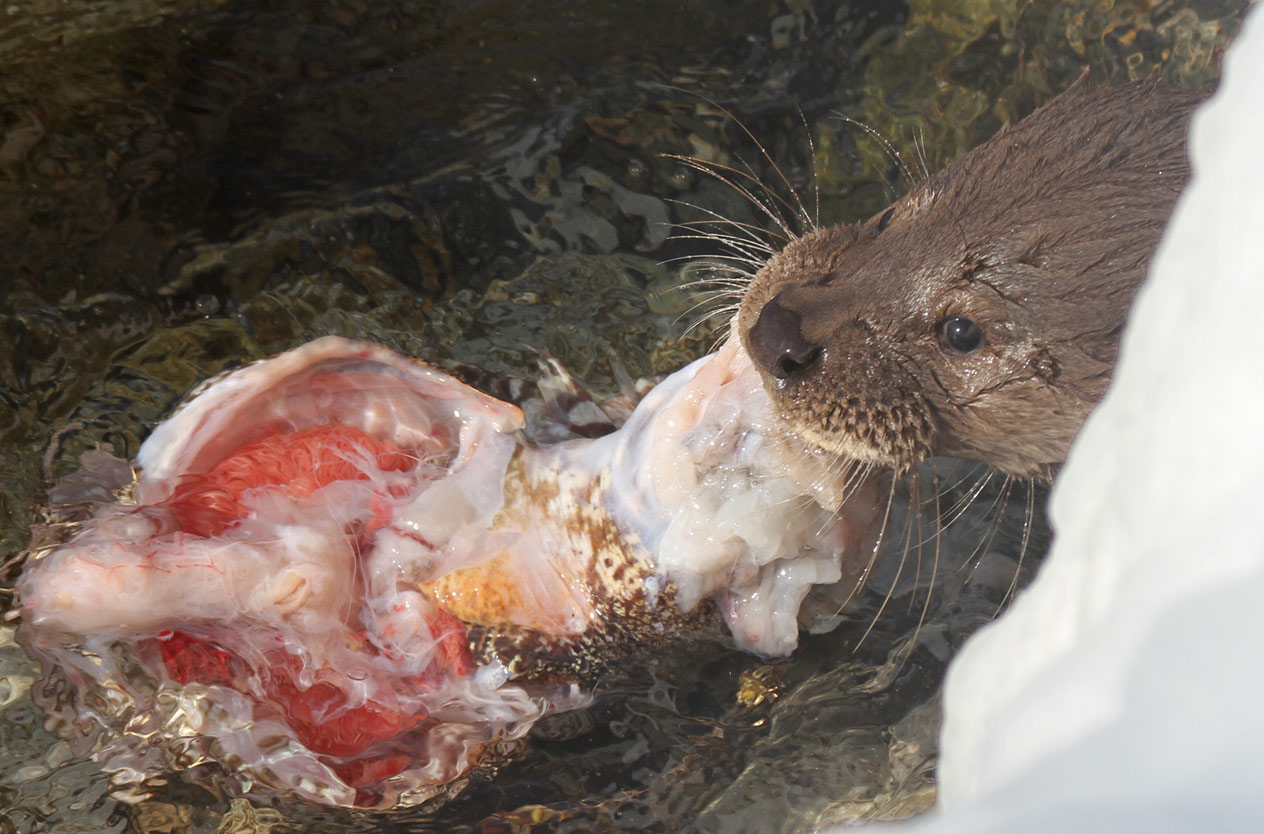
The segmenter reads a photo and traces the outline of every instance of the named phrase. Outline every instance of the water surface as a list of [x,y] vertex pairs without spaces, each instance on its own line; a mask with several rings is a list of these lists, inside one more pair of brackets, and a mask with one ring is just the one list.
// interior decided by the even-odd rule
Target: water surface
[[[1238,0],[1145,3],[841,2],[383,2],[13,1],[0,11],[0,473],[0,560],[25,549],[50,483],[74,470],[81,452],[100,446],[126,458],[188,387],[216,371],[331,333],[374,339],[437,362],[461,362],[495,392],[536,378],[538,350],[553,354],[598,395],[677,368],[710,347],[723,321],[694,311],[699,295],[678,288],[713,271],[695,258],[724,252],[678,225],[719,216],[782,232],[737,190],[686,165],[679,155],[748,171],[786,200],[789,227],[869,216],[904,186],[896,159],[838,115],[859,119],[889,138],[910,166],[935,169],[1067,85],[1087,65],[1099,81],[1149,76],[1207,89],[1245,2]],[[0,629],[0,832],[466,831],[799,831],[824,822],[900,817],[932,803],[939,684],[946,662],[969,633],[994,614],[1015,572],[1024,501],[1011,501],[999,534],[990,538],[986,510],[1001,488],[990,485],[967,541],[986,544],[936,595],[920,629],[921,598],[890,607],[861,641],[882,594],[877,592],[833,633],[808,636],[794,659],[773,664],[735,652],[666,658],[627,679],[602,682],[593,708],[540,724],[525,757],[474,777],[463,793],[438,810],[374,816],[219,796],[178,775],[140,804],[119,803],[93,764],[47,733],[27,693],[40,672]]]

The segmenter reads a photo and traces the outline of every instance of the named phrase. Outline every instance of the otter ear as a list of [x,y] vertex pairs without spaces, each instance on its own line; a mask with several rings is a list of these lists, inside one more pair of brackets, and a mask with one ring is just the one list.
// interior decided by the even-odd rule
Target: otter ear
[[875,237],[885,230],[893,218],[896,206],[892,205],[879,215],[876,220],[866,224],[866,233],[868,237]]

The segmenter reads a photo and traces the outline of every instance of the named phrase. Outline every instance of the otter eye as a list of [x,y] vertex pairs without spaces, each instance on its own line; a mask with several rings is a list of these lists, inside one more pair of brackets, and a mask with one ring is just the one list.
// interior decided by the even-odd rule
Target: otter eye
[[946,320],[941,327],[942,336],[946,344],[952,351],[964,355],[972,353],[982,345],[984,336],[982,329],[971,320],[957,315]]
[[893,216],[894,211],[894,207],[890,207],[884,212],[877,223],[877,232],[883,231],[889,224]]

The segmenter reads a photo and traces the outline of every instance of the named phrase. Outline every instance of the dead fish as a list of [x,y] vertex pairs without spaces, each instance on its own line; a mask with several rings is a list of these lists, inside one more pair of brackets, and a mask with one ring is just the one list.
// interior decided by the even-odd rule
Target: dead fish
[[57,730],[97,758],[119,785],[134,785],[155,774],[215,761],[238,790],[257,783],[307,799],[343,806],[386,808],[417,805],[458,789],[462,775],[519,738],[544,714],[583,704],[587,660],[644,637],[698,627],[712,614],[727,624],[736,645],[766,654],[786,654],[797,644],[799,603],[813,586],[855,581],[866,565],[879,519],[871,488],[779,427],[757,374],[736,340],[654,387],[615,433],[536,447],[524,443],[522,411],[381,345],[327,337],[208,381],[152,433],[137,454],[132,501],[103,505],[72,539],[30,558],[17,585],[21,643],[44,662],[47,674],[35,694]]

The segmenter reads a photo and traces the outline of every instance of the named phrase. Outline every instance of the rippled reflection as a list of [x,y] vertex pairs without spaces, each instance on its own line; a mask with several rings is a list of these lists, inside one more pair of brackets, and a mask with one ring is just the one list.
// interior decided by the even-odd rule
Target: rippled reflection
[[[837,113],[869,123],[915,161],[935,168],[1068,84],[1086,65],[1102,81],[1159,75],[1182,84],[1209,87],[1245,1],[1145,4],[1090,0],[1056,4],[915,0],[902,7],[885,3],[537,2],[253,2],[13,0],[0,9],[0,473],[0,560],[25,549],[50,482],[75,470],[81,453],[100,446],[125,459],[190,385],[220,370],[327,333],[370,338],[446,364],[498,396],[531,385],[543,350],[601,395],[677,368],[712,345],[716,321],[688,332],[698,295],[676,289],[708,271],[677,258],[720,251],[716,243],[668,236],[674,224],[720,216],[763,227],[772,225],[733,190],[670,156],[750,168],[765,183],[790,182],[824,220],[868,215],[901,186],[893,160]],[[366,816],[218,796],[179,776],[135,806],[113,799],[95,766],[46,733],[26,693],[40,672],[0,628],[0,801],[3,831],[279,832],[284,831],[797,831],[825,821],[901,817],[932,803],[938,688],[944,665],[967,635],[994,614],[1013,573],[1023,507],[1012,506],[985,560],[936,591],[928,622],[917,629],[922,597],[892,605],[858,647],[885,586],[833,632],[807,638],[793,660],[772,665],[738,652],[672,656],[600,686],[593,707],[540,723],[528,756],[478,776],[436,815]],[[780,175],[724,110],[737,117],[776,161]],[[985,541],[986,518],[958,538]]]

